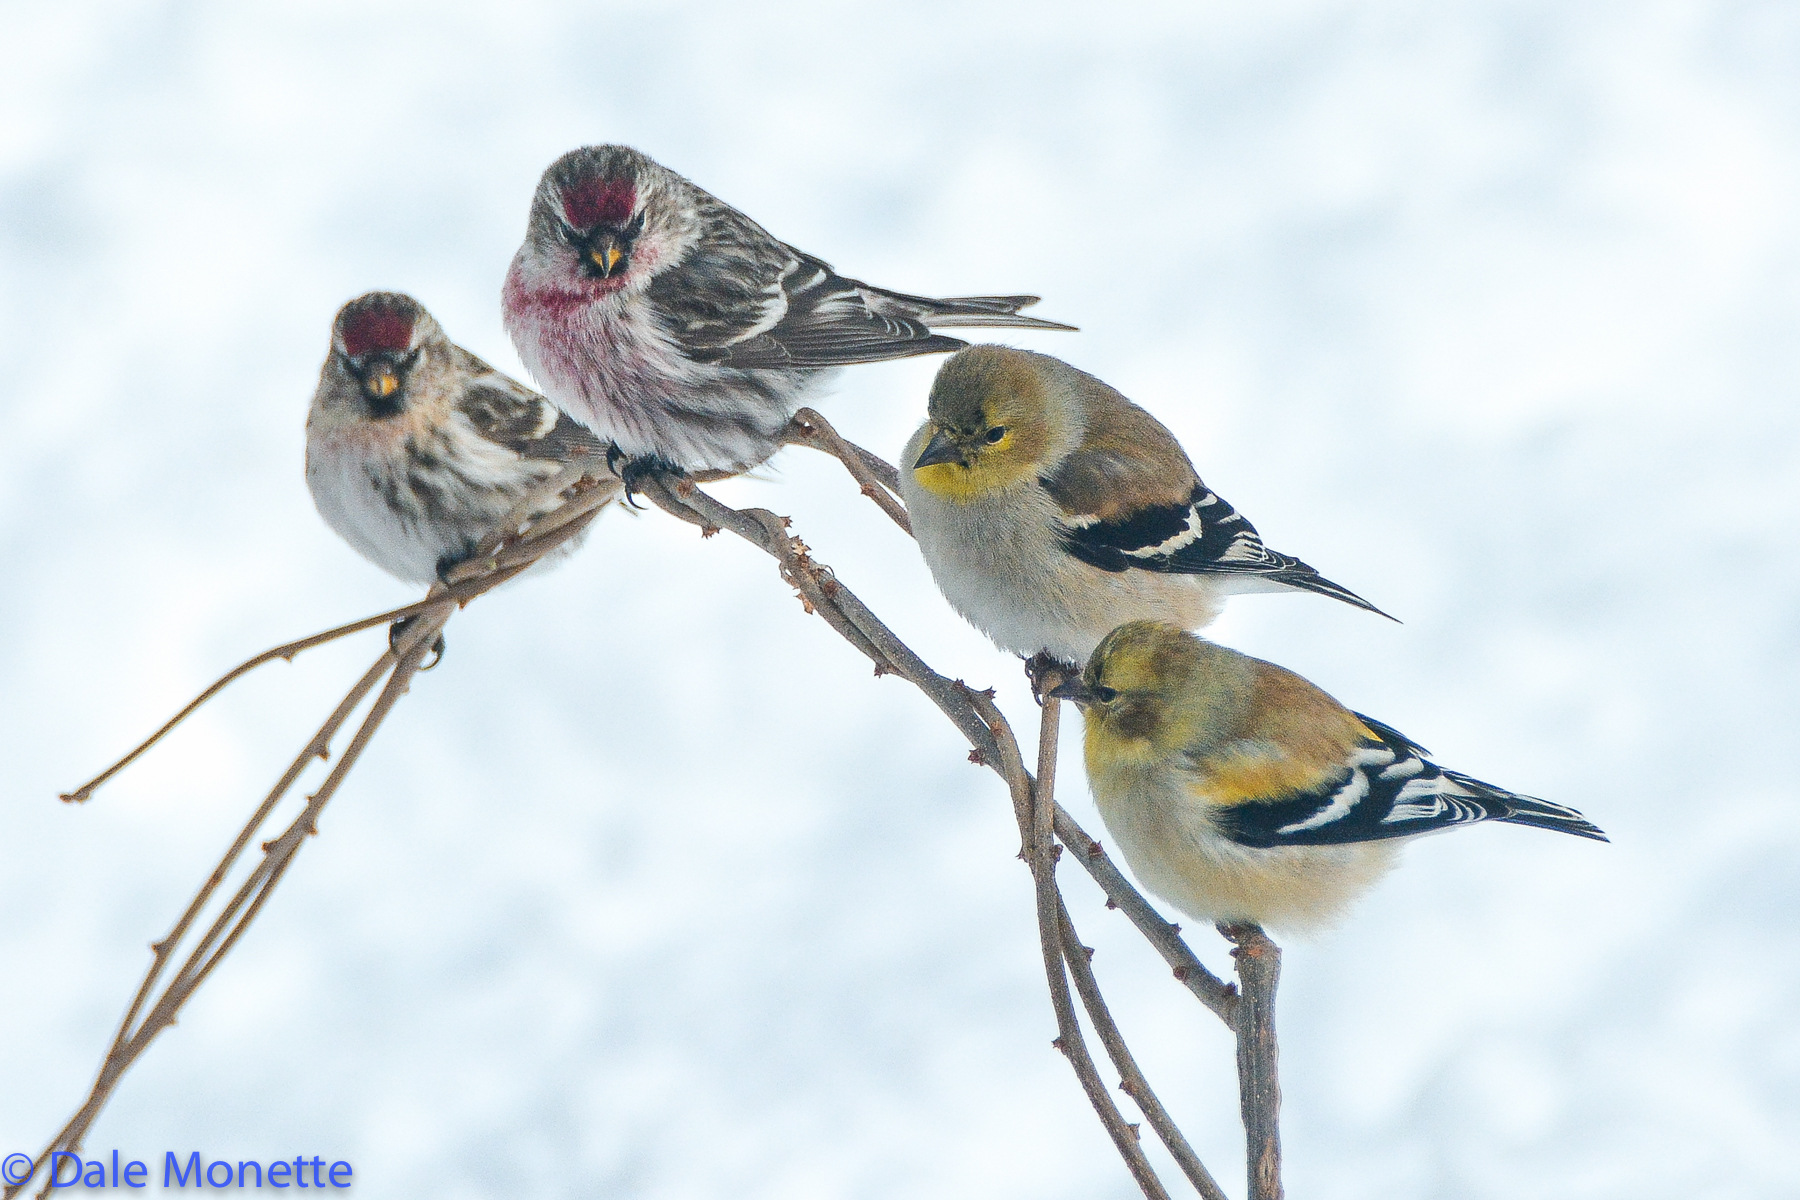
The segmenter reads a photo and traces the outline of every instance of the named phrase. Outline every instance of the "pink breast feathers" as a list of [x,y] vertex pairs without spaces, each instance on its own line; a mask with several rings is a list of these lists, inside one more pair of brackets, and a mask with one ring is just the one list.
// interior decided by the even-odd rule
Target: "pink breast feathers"
[[579,180],[566,186],[561,193],[565,216],[575,229],[585,231],[600,225],[622,226],[629,220],[636,203],[635,187],[632,181],[597,178]]
[[376,352],[398,352],[406,350],[412,339],[413,321],[410,315],[381,306],[372,306],[350,315],[343,328],[343,340],[346,353],[353,358]]

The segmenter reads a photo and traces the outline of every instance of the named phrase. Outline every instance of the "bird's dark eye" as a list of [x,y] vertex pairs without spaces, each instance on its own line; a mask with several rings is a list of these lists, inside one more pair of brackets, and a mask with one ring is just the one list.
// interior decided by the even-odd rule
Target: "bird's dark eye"
[[1115,689],[1104,686],[1097,686],[1091,689],[1093,696],[1102,703],[1110,703],[1118,698],[1119,692]]
[[1007,428],[1003,426],[990,428],[986,435],[986,441],[990,444],[996,444],[1003,440],[1007,432]]

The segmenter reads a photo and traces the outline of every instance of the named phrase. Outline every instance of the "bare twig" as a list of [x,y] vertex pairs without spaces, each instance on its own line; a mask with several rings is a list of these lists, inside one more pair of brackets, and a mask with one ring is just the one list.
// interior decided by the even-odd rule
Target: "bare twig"
[[899,477],[897,471],[886,462],[842,438],[824,417],[811,408],[800,408],[784,433],[784,444],[808,446],[836,457],[859,484],[863,494],[872,500],[910,536],[913,531],[904,505],[898,498]]
[[[1136,1182],[1154,1200],[1167,1194],[1103,1081],[1086,1046],[1070,988],[1070,977],[1121,1082],[1204,1200],[1222,1200],[1221,1192],[1145,1081],[1105,1003],[1055,880],[1060,840],[1162,956],[1196,997],[1238,1033],[1246,1128],[1251,1134],[1252,1200],[1277,1200],[1280,1195],[1272,1002],[1279,953],[1258,929],[1232,931],[1246,996],[1208,972],[1181,938],[1178,927],[1162,919],[1054,798],[1059,702],[1048,698],[1042,712],[1036,777],[1026,770],[1016,738],[991,695],[935,673],[789,532],[789,519],[763,509],[732,510],[694,486],[717,472],[674,481],[651,476],[641,488],[651,501],[709,536],[726,529],[768,552],[809,613],[818,614],[874,664],[877,674],[896,673],[921,689],[969,739],[972,760],[989,767],[1005,781],[1019,823],[1023,857],[1032,871],[1042,954],[1062,1051]],[[57,1149],[77,1149],[120,1079],[235,945],[287,871],[318,818],[418,669],[430,646],[458,606],[516,575],[577,534],[619,490],[619,481],[591,462],[573,464],[520,504],[509,518],[421,602],[273,649],[229,672],[130,755],[64,799],[84,799],[222,688],[255,666],[385,622],[416,617],[331,715],[257,810],[169,935],[153,947],[153,961],[82,1108],[38,1159],[33,1172]],[[388,679],[340,760],[291,826],[267,844],[259,862],[158,993],[163,973],[251,839],[313,758],[327,756],[334,736],[384,675]],[[895,468],[842,438],[816,413],[803,408],[788,429],[787,442],[812,446],[839,459],[869,498],[910,534]],[[527,522],[527,516],[549,495],[562,498],[560,507]],[[29,1183],[7,1189],[8,1200]]]
[[[1181,939],[1179,926],[1165,920],[1123,875],[1102,849],[1059,804],[1054,808],[1056,836],[1066,845],[1077,850],[1076,858],[1108,897],[1108,906],[1120,909],[1168,962],[1177,979],[1229,1026],[1233,1023],[1237,989],[1211,972]],[[992,749],[962,715],[957,690],[943,686],[949,682],[928,668],[881,626],[882,640],[897,658],[908,660],[915,670],[898,672],[922,688],[971,739],[979,756]],[[832,455],[840,459],[860,483],[865,478],[850,465],[853,458],[892,491],[898,491],[898,471],[891,465],[832,431]],[[674,514],[712,528],[730,527],[745,536],[724,517],[733,511],[692,488],[684,497],[684,505],[705,506],[711,516],[702,520],[678,511]],[[860,613],[859,627],[880,625],[849,589],[842,589],[838,599],[848,609]],[[801,409],[795,419],[822,431],[830,426],[811,409]],[[809,437],[800,444],[815,444]]]
[[422,611],[429,601],[421,601],[401,608],[338,626],[315,635],[275,647],[241,663],[215,681],[144,741],[105,770],[79,787],[60,796],[64,802],[83,803],[100,787],[158,743],[177,726],[234,681],[258,667],[278,659],[292,661],[299,653],[375,626],[391,623]]
[[1235,1028],[1235,1013],[1239,998],[1236,986],[1220,979],[1199,960],[1181,937],[1181,927],[1164,919],[1123,875],[1106,854],[1100,842],[1090,836],[1060,805],[1056,814],[1056,831],[1060,840],[1075,851],[1074,856],[1106,894],[1108,906],[1121,910],[1165,960],[1178,980],[1229,1027]]
[[[480,543],[471,560],[451,569],[450,579],[465,586],[448,588],[446,593],[463,603],[520,572],[512,569],[501,579],[486,578],[495,572],[495,549],[509,537],[517,547],[504,565],[528,564],[585,528],[599,508],[618,494],[621,485],[610,474],[598,479],[584,475],[584,471],[605,470],[590,459],[571,465],[524,496],[503,524]],[[274,660],[292,661],[298,654],[364,630],[415,616],[431,606],[445,589],[436,589],[426,599],[271,648],[237,665],[214,682],[134,749],[78,788],[60,795],[64,802],[85,803],[95,791],[161,741],[164,737],[238,678]],[[575,487],[581,494],[540,520],[530,531],[532,546],[524,546],[518,527],[532,507]],[[545,540],[555,533],[555,542]]]
[[[1082,945],[1059,890],[1055,893],[1056,925],[1062,953],[1094,1030],[1121,1078],[1120,1089],[1131,1096],[1190,1182],[1205,1200],[1226,1200],[1221,1190],[1157,1098],[1133,1057],[1109,1011],[1091,967],[1092,950]],[[1037,853],[1047,853],[1053,836],[1053,799],[1058,755],[1061,701],[1047,693],[1065,681],[1061,670],[1053,666],[1040,674],[1037,682],[1043,698],[1038,747],[1038,766],[1033,808],[1032,841]]]
[[[643,481],[642,493],[666,512],[701,528],[703,534],[727,529],[776,557],[784,579],[797,588],[807,609],[823,618],[873,661],[879,673],[895,673],[918,686],[966,734],[975,750],[971,757],[994,770],[1007,782],[1027,847],[1038,846],[1040,852],[1027,855],[1037,882],[1042,947],[1059,1029],[1058,1043],[1136,1180],[1150,1197],[1166,1195],[1139,1146],[1135,1130],[1123,1120],[1087,1054],[1063,969],[1059,912],[1060,898],[1053,879],[1055,848],[1050,837],[1057,809],[1048,793],[1038,809],[1030,774],[1025,771],[1014,735],[990,696],[937,674],[912,652],[825,567],[813,560],[803,544],[787,535],[788,520],[762,509],[736,510],[722,504],[698,488],[650,477]],[[1043,837],[1034,837],[1032,831],[1042,826]]]
[[809,608],[842,632],[848,626],[856,631],[844,636],[873,661],[879,673],[895,673],[918,686],[956,724],[987,763],[992,763],[999,752],[990,729],[973,710],[959,684],[933,671],[881,623],[833,574],[810,558],[801,559],[784,532],[788,520],[762,509],[736,511],[697,488],[673,489],[658,479],[645,479],[642,493],[666,511],[707,531],[728,529],[776,558],[801,592]]
[[1092,949],[1082,945],[1065,906],[1060,910],[1065,956],[1088,1017],[1121,1078],[1120,1089],[1134,1100],[1175,1161],[1204,1200],[1226,1200],[1223,1192],[1157,1098],[1129,1050],[1108,1009],[1091,968]]
[[[973,702],[992,729],[1001,749],[1000,771],[1012,794],[1015,812],[1025,814],[1020,826],[1034,883],[1041,949],[1058,1030],[1055,1046],[1064,1054],[1121,1157],[1146,1198],[1167,1198],[1167,1193],[1144,1154],[1136,1127],[1126,1122],[1094,1066],[1073,1007],[1065,966],[1061,921],[1062,901],[1054,878],[1057,850],[1051,835],[1050,811],[1054,804],[1053,795],[1025,771],[1016,738],[988,693],[970,693]],[[1039,761],[1054,781],[1054,709],[1044,720],[1050,739],[1040,737]]]
[[1280,969],[1280,950],[1256,924],[1219,925],[1220,933],[1236,945],[1233,954],[1243,990],[1235,1021],[1241,1107],[1247,1142],[1249,1200],[1281,1200],[1283,1193],[1280,1170],[1278,1050],[1274,1027],[1274,1004]]
[[[1040,930],[1054,939],[1055,965],[1046,956],[1048,980],[1059,1023],[1058,1046],[1068,1055],[1086,1092],[1141,1187],[1154,1196],[1161,1188],[1132,1135],[1127,1143],[1121,1131],[1131,1131],[1105,1094],[1074,1022],[1063,966],[1061,898],[1054,884],[1052,855],[1044,854],[1039,822],[1047,818],[1058,840],[1078,849],[1077,858],[1108,896],[1108,905],[1122,909],[1173,969],[1178,979],[1209,1009],[1235,1030],[1240,1028],[1241,1004],[1237,989],[1207,970],[1181,938],[1179,928],[1161,917],[1107,857],[1102,848],[1052,799],[1040,809],[1010,728],[989,694],[952,681],[931,670],[828,570],[788,534],[789,520],[762,509],[733,510],[690,484],[670,487],[663,480],[647,479],[644,493],[667,512],[700,527],[704,535],[726,528],[776,557],[783,577],[798,590],[809,612],[817,612],[875,663],[878,673],[893,672],[920,687],[967,736],[974,748],[971,758],[995,770],[1007,782],[1019,818],[1026,857],[1039,883]],[[1211,1180],[1189,1147],[1182,1167],[1205,1196],[1201,1178]],[[1040,738],[1041,765],[1054,773],[1054,746]],[[1278,1188],[1278,1158],[1261,1160],[1273,1164]],[[1042,870],[1046,857],[1052,858],[1051,871]],[[1148,1103],[1157,1103],[1144,1085]]]
[[[82,799],[142,754],[226,685],[256,666],[367,628],[409,616],[417,617],[351,688],[251,816],[167,936],[152,946],[153,959],[119,1026],[85,1102],[34,1161],[28,1177],[4,1189],[5,1200],[19,1195],[56,1150],[76,1151],[123,1076],[161,1032],[174,1024],[182,1008],[248,929],[310,835],[317,834],[319,812],[334,795],[416,673],[442,629],[459,606],[518,574],[578,533],[619,490],[617,479],[586,479],[572,466],[522,501],[514,516],[519,520],[545,498],[564,495],[565,503],[522,528],[512,518],[479,546],[472,563],[459,564],[423,601],[270,650],[228,673],[123,760],[65,799]],[[388,678],[343,754],[291,825],[263,847],[263,856],[160,990],[157,986],[202,913],[262,825],[313,760],[327,758],[335,735],[383,677]],[[48,1196],[53,1182],[47,1175],[37,1196]]]

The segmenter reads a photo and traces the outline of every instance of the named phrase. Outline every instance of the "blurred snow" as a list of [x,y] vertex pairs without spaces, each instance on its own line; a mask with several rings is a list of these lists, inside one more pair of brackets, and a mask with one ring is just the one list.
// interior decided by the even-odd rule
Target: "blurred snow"
[[[1206,477],[1270,538],[1405,619],[1399,627],[1308,597],[1240,599],[1215,634],[1296,669],[1476,775],[1581,807],[1616,838],[1610,847],[1501,827],[1429,841],[1335,934],[1289,947],[1281,1011],[1290,1191],[1354,1198],[1787,1197],[1800,1194],[1800,807],[1795,806],[1800,248],[1800,9],[1785,3],[1326,2],[1097,10],[1064,5],[222,4],[0,7],[0,624],[0,1082],[0,1152],[35,1151],[76,1105],[148,954],[241,818],[379,643],[379,634],[263,669],[79,811],[55,801],[227,666],[269,644],[409,599],[318,522],[301,479],[301,428],[334,307],[369,287],[414,291],[461,343],[512,371],[496,294],[542,166],[582,142],[631,142],[853,275],[932,294],[1032,290],[1082,334],[1017,336],[1113,381],[1182,434]],[[569,566],[485,599],[452,622],[448,661],[401,706],[246,942],[128,1078],[88,1141],[91,1151],[346,1159],[373,1196],[1122,1196],[1133,1190],[1057,1054],[1005,793],[919,695],[868,667],[793,601],[765,557],[652,514],[609,514]],[[941,605],[915,553],[825,460],[793,451],[724,497],[792,513],[806,541],[941,670],[987,684],[1028,721],[1017,670]],[[1230,1042],[1073,869],[1070,901],[1141,1061],[1228,1190],[1242,1194]],[[919,418],[933,361],[854,368],[826,409],[847,435],[891,456]],[[1064,799],[1097,829],[1073,767]]]

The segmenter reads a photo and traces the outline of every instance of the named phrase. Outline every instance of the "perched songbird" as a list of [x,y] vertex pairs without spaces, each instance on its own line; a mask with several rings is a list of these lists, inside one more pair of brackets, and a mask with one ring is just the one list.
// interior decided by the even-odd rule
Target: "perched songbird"
[[1281,667],[1224,648],[1164,622],[1136,621],[1110,632],[1089,660],[1081,677],[1049,692],[1080,704],[1084,715],[1086,772],[1102,818],[1136,876],[1147,888],[1193,918],[1231,923],[1249,922],[1302,931],[1326,924],[1392,865],[1396,840],[1486,819],[1532,826],[1604,841],[1605,835],[1573,809],[1506,791],[1427,761],[1425,750],[1391,728],[1347,709],[1303,678]]
[[[527,492],[577,457],[606,455],[608,447],[544,399],[448,340],[440,326],[419,303],[404,294],[372,292],[347,303],[335,317],[329,350],[307,422],[306,477],[316,505],[327,524],[365,557],[402,580],[428,584],[469,554]],[[553,497],[539,511],[557,506]]]
[[743,214],[632,148],[604,145],[573,150],[547,168],[535,193],[525,237],[502,288],[505,324],[523,361],[552,400],[638,466],[742,471],[778,450],[778,431],[837,366],[955,350],[967,343],[930,332],[933,327],[986,326],[1063,329],[1072,327],[1018,315],[1036,296],[1003,296],[932,299],[888,291],[837,275],[831,265],[777,240]]
[[1211,622],[1231,593],[1289,589],[1320,593],[1379,614],[1379,609],[1297,559],[1267,549],[1251,524],[1202,483],[1178,442],[1160,422],[1107,384],[1053,357],[985,344],[961,351],[942,365],[929,396],[928,418],[905,448],[899,480],[918,544],[940,589],[955,609],[1007,651],[1080,664],[1109,630],[1132,619],[1161,619],[1191,630]]

